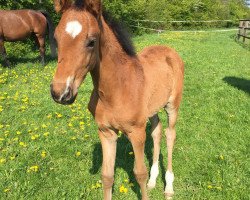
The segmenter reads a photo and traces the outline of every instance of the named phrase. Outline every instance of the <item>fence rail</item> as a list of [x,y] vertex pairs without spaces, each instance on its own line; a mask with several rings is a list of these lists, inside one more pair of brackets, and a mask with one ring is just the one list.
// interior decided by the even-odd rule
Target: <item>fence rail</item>
[[[237,20],[197,20],[186,20],[188,21],[180,20],[172,20],[160,21],[152,20],[144,19],[146,20],[141,20],[137,19],[139,20],[132,20],[130,21],[135,23],[134,24],[132,23],[128,26],[135,28],[152,31],[156,32],[159,34],[169,30],[165,30],[164,25],[169,24],[188,24],[205,23],[212,24],[210,23],[226,22],[230,22],[234,23],[238,21],[240,20]],[[173,32],[204,32],[206,31],[194,30],[189,31],[183,30],[185,31],[170,31]],[[212,32],[228,31],[237,30],[239,29],[234,29],[230,28],[232,29],[214,30]],[[156,25],[156,26],[153,24],[159,24],[159,26]],[[152,26],[149,25],[151,22]],[[161,25],[162,23],[163,25]]]
[[239,20],[239,27],[237,37],[238,35],[238,42],[242,36],[243,39],[244,44],[246,40],[246,39],[250,39],[250,31],[249,33],[250,27],[250,19],[242,19],[244,20]]
[[203,20],[188,20],[184,21],[178,20],[169,20],[163,21],[147,20],[133,20],[131,21],[138,22],[145,22],[160,23],[209,23],[224,22],[234,22],[239,20],[205,20],[207,21]]

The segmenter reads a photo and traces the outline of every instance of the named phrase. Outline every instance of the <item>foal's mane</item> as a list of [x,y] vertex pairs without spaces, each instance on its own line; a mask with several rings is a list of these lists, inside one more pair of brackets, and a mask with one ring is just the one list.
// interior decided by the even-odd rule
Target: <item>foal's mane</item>
[[103,14],[104,19],[113,32],[118,41],[122,48],[127,54],[128,55],[133,57],[137,55],[136,54],[134,46],[129,33],[128,32],[125,26],[125,25],[118,21],[113,18],[108,12],[104,11]]
[[[124,24],[114,19],[111,15],[111,14],[106,11],[103,12],[103,17],[105,21],[113,32],[115,36],[122,48],[124,52],[128,55],[132,57],[135,57],[136,55],[135,49],[133,43],[127,30]],[[75,7],[79,9],[83,9],[84,7],[84,1],[80,0],[76,0],[75,3]]]

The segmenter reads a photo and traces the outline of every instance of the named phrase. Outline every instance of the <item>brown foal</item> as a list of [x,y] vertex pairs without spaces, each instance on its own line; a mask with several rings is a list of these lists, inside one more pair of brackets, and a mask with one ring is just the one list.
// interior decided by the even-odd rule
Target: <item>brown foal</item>
[[[54,0],[55,7],[56,11],[62,13],[61,19],[56,29],[55,34],[58,44],[58,66],[51,87],[52,96],[55,101],[62,104],[70,104],[74,102],[79,87],[89,71],[91,74],[94,86],[89,104],[89,110],[92,113],[99,128],[99,136],[101,141],[103,154],[102,174],[102,178],[104,193],[104,200],[110,200],[112,197],[112,187],[114,180],[114,173],[117,139],[117,134],[119,130],[125,133],[132,144],[135,157],[134,172],[136,179],[140,186],[143,200],[148,199],[147,192],[147,186],[151,188],[155,187],[157,175],[159,174],[158,165],[162,127],[157,113],[163,107],[168,113],[169,126],[166,130],[168,154],[168,163],[166,175],[166,183],[165,194],[167,199],[174,194],[173,187],[174,176],[172,168],[172,153],[176,135],[175,128],[178,110],[181,101],[182,95],[184,72],[184,66],[183,62],[176,52],[172,49],[164,46],[152,46],[145,49],[138,55],[136,55],[128,39],[121,29],[117,29],[112,21],[108,20],[102,10],[101,0],[80,0],[73,2],[66,0]],[[152,128],[152,135],[154,143],[153,164],[150,173],[150,179],[147,185],[148,174],[144,159],[144,151],[146,136],[145,128],[148,119],[150,120]]]
[[54,58],[56,55],[56,44],[53,37],[54,33],[54,26],[52,21],[50,17],[47,12],[43,11],[39,11],[24,9],[26,10],[0,10],[0,53],[3,57],[4,61],[4,65],[10,65],[9,61],[7,60],[7,56],[4,44],[5,41],[10,42],[19,41],[24,39],[31,35],[34,35],[37,44],[39,48],[41,59],[43,66],[45,63],[44,59],[45,55],[45,39],[47,28],[48,27],[49,36],[50,44],[51,54]]

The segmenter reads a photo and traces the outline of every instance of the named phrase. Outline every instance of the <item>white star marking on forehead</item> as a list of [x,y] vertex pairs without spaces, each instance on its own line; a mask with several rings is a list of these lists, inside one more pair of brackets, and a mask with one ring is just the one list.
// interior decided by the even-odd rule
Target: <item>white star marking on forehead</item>
[[82,29],[82,25],[78,22],[80,21],[71,21],[66,24],[66,28],[65,31],[73,38],[74,38],[81,33]]

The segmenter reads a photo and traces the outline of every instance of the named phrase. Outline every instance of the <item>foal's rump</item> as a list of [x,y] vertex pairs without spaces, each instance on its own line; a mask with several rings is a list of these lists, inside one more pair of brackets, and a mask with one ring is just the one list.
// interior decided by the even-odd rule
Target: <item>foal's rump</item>
[[17,41],[22,40],[26,38],[33,33],[43,36],[46,34],[47,23],[46,18],[41,12],[32,10],[1,10],[0,13],[0,37],[1,37],[6,41]]
[[148,108],[149,116],[151,116],[155,113],[161,108],[166,106],[168,103],[172,103],[174,107],[178,107],[181,99],[182,93],[183,84],[184,68],[184,64],[182,60],[176,51],[168,47],[164,46],[152,46],[146,48],[139,54],[139,58],[143,66],[144,71],[147,90],[145,95],[148,100]]

